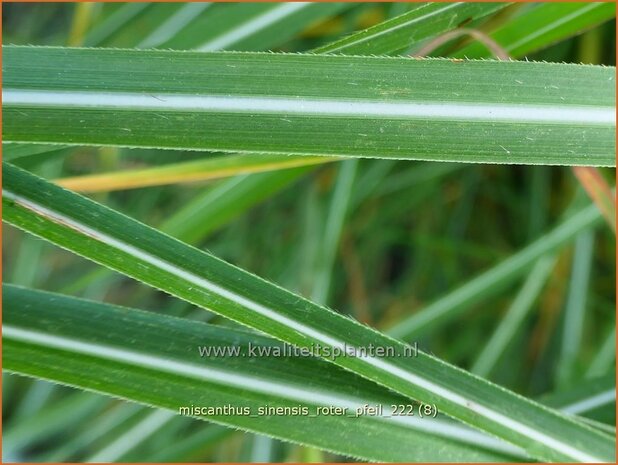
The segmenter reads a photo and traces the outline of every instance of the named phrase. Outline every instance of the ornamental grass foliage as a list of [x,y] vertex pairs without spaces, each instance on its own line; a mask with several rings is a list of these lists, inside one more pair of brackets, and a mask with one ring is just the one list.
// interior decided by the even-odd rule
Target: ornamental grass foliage
[[3,6],[3,400],[3,460],[9,462],[553,462],[615,462],[615,3],[181,3],[10,3]]

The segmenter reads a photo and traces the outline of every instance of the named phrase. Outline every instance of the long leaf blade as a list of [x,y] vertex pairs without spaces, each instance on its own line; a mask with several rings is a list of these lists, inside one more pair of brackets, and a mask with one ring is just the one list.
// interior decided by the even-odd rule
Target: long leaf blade
[[615,68],[541,63],[476,61],[462,62],[450,60],[244,53],[208,53],[126,50],[4,47],[3,66],[4,140],[19,142],[133,146],[254,153],[390,158],[466,162],[615,166]]
[[[5,163],[3,167],[3,208],[5,219],[12,224],[84,256],[190,302],[216,312],[288,343],[305,348],[320,347],[318,355],[324,356],[323,350],[349,355],[333,359],[333,363],[407,396],[435,406],[440,411],[525,449],[531,456],[546,460],[613,461],[614,445],[608,438],[571,418],[550,410],[421,352],[410,358],[409,347],[339,314],[317,305],[203,252],[197,250],[87,199],[51,184],[24,171]],[[367,354],[367,347],[382,347],[388,357]]]

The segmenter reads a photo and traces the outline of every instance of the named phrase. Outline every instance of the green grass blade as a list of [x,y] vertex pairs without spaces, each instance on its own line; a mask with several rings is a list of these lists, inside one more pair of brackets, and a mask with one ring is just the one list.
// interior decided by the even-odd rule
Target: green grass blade
[[545,256],[538,260],[507,312],[500,322],[497,328],[479,355],[471,369],[472,372],[487,378],[509,344],[520,329],[547,281],[555,264],[555,256]]
[[[333,352],[355,350],[352,355],[334,358],[333,363],[409,397],[435,406],[439,411],[523,448],[533,457],[548,460],[613,461],[614,445],[588,427],[419,351],[412,358],[408,346],[330,310],[323,308],[206,253],[195,249],[138,222],[8,164],[3,163],[3,219],[14,225],[88,258],[176,296],[299,347],[320,347],[322,357],[329,358],[325,351]],[[591,222],[599,216],[594,206],[593,214],[584,209],[584,219]],[[378,354],[367,354],[368,347],[379,347],[383,357]]]
[[327,215],[317,259],[315,280],[311,294],[311,300],[322,305],[327,304],[331,288],[333,268],[345,220],[349,207],[351,194],[357,171],[358,160],[349,160],[340,164]]
[[[532,8],[526,10],[494,31],[490,35],[499,45],[513,57],[520,57],[577,34],[582,31],[615,17],[617,8],[613,2],[549,2],[537,4]],[[455,53],[456,57],[480,58],[489,57],[490,54],[484,46],[478,42],[474,42]]]
[[505,7],[508,3],[468,3],[464,2],[450,3],[428,2],[416,5],[409,11],[399,16],[362,31],[358,32],[338,41],[316,49],[315,53],[339,53],[361,55],[365,54],[386,55],[398,54],[409,50],[412,45],[443,32],[456,28],[458,24],[481,18],[493,13]]
[[564,315],[560,353],[557,364],[557,380],[559,386],[567,386],[574,381],[576,373],[576,364],[580,349],[583,333],[587,299],[589,288],[594,249],[594,233],[590,231],[584,231],[577,236],[575,243],[575,248],[567,300]]
[[484,272],[448,294],[432,303],[390,329],[388,333],[394,337],[402,339],[410,339],[432,327],[453,319],[472,305],[491,295],[503,289],[505,285],[524,274],[537,260],[575,238],[582,231],[599,224],[601,216],[595,205],[591,205],[570,216],[552,230],[497,265]]
[[[325,362],[313,358],[257,357],[248,358],[231,356],[200,357],[198,347],[240,347],[246,355],[250,344],[255,347],[282,347],[282,345],[264,337],[190,321],[12,286],[4,285],[5,323],[4,331],[5,363],[10,370],[165,408],[151,413],[111,444],[89,459],[93,461],[114,460],[121,457],[133,443],[187,406],[248,407],[255,416],[239,414],[221,415],[213,414],[196,417],[251,431],[264,433],[283,439],[324,448],[355,457],[381,461],[429,461],[447,458],[466,461],[499,460],[521,451],[467,428],[438,419],[414,417],[396,418],[383,415],[354,417],[355,409],[343,416],[274,415],[258,416],[258,407],[307,407],[313,413],[318,406],[347,406],[405,404],[407,400]],[[171,342],[162,346],[157,341],[163,331]],[[46,321],[60,322],[51,331]],[[68,346],[74,346],[79,357],[67,350]],[[363,432],[372,431],[369,439]]]
[[[256,153],[413,159],[468,162],[615,166],[615,69],[592,66],[518,62],[427,60],[282,54],[204,53],[162,51],[4,47],[4,115],[3,136],[6,141],[20,142],[149,147]],[[345,70],[355,70],[352,79]],[[71,73],[57,72],[69,68]]]

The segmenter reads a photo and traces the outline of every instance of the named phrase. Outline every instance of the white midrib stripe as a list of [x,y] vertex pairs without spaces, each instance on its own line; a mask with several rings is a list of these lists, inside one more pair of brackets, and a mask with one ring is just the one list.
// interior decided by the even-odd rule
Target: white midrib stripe
[[234,112],[246,114],[267,114],[321,116],[343,116],[363,118],[400,118],[503,122],[568,124],[615,125],[616,114],[614,107],[600,107],[556,105],[500,104],[477,104],[462,102],[425,103],[421,102],[385,102],[366,100],[325,100],[298,98],[247,97],[235,96],[171,94],[152,94],[113,92],[35,90],[7,89],[2,90],[3,106],[97,108],[108,109],[212,112]]
[[[218,369],[141,353],[126,349],[121,349],[98,343],[82,341],[64,336],[59,336],[3,324],[2,333],[5,338],[49,348],[59,349],[140,367],[233,387],[319,406],[330,406],[346,408],[350,414],[367,404],[372,405],[371,400],[351,397],[343,397],[324,391],[271,381],[267,379]],[[526,453],[522,449],[466,427],[436,419],[411,416],[393,416],[391,405],[383,405],[383,416],[372,416],[373,418],[452,439],[456,439],[489,448],[501,452],[527,457]]]
[[560,408],[563,411],[572,414],[579,414],[613,402],[616,400],[616,389],[613,388],[586,399],[584,399]]
[[240,306],[251,310],[279,324],[287,327],[303,335],[346,353],[353,349],[353,356],[371,366],[420,388],[487,419],[492,422],[533,440],[576,460],[584,462],[598,462],[602,460],[589,454],[486,406],[479,404],[464,396],[424,378],[378,358],[366,355],[352,344],[348,344],[323,333],[318,329],[310,327],[261,304],[231,291],[177,266],[83,224],[26,198],[3,189],[4,197],[54,222],[75,230],[111,247],[145,262],[232,302]]
[[[462,2],[455,2],[434,11],[418,17],[410,19],[410,20],[393,27],[362,37],[355,41],[347,43],[344,43],[339,46],[331,48],[329,47],[324,49],[321,53],[330,53],[344,49],[376,38],[383,35],[397,30],[426,19],[433,16],[444,12],[445,11],[462,4]],[[429,3],[418,8],[420,9],[429,5]]]
[[278,5],[264,13],[246,22],[224,34],[194,48],[201,51],[215,51],[223,49],[238,42],[256,32],[262,29],[311,4],[310,2],[291,2]]

